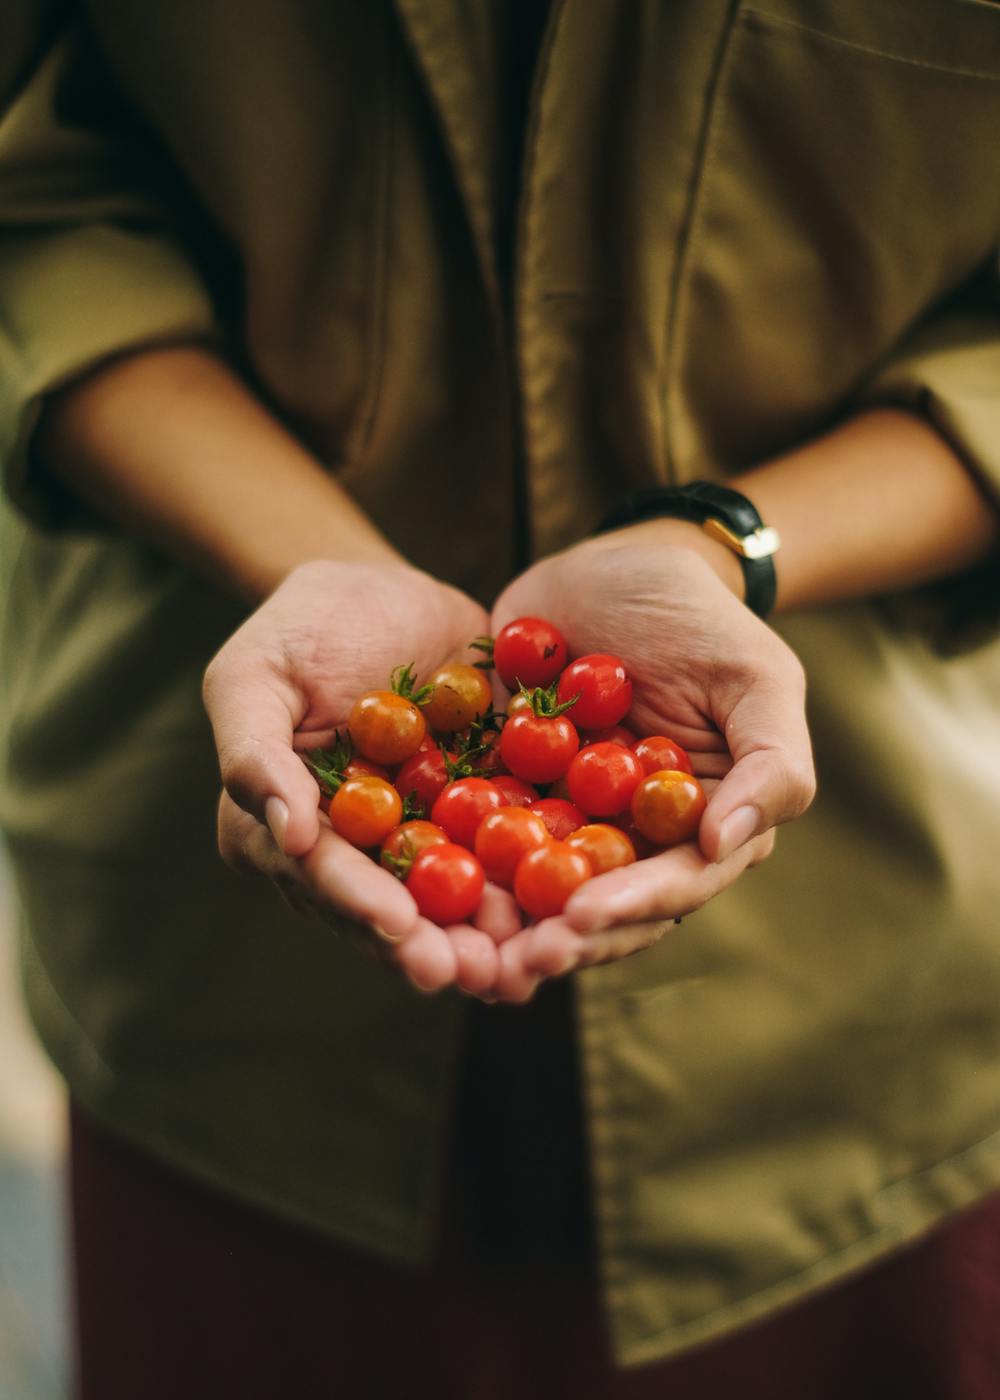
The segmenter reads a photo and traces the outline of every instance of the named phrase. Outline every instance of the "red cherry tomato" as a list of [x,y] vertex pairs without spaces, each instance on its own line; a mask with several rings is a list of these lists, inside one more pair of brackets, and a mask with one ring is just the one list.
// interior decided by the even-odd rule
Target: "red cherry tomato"
[[516,870],[523,856],[549,842],[551,838],[541,818],[523,807],[507,807],[486,816],[481,822],[476,833],[475,852],[483,867],[488,879],[508,889],[512,888]]
[[633,792],[643,776],[642,765],[631,750],[613,742],[604,742],[581,749],[574,759],[567,773],[567,780],[571,801],[591,816],[613,816],[628,808]]
[[539,618],[525,617],[513,621],[503,628],[494,641],[494,666],[501,680],[509,690],[520,684],[528,688],[546,687],[554,681],[566,664],[568,653],[566,641],[561,632],[549,622]]
[[449,662],[437,669],[428,682],[434,688],[429,698],[421,707],[427,724],[435,732],[449,733],[466,728],[490,708],[492,697],[490,683],[484,672],[471,665],[458,662]]
[[532,803],[529,809],[541,817],[552,837],[557,840],[565,841],[570,834],[586,823],[586,815],[570,801],[556,797],[549,796]]
[[566,838],[566,842],[571,848],[581,851],[588,859],[595,875],[602,874],[610,870],[633,863],[636,859],[636,851],[628,835],[620,828],[607,824],[591,824],[580,827]]
[[592,876],[592,868],[587,857],[564,842],[550,840],[547,844],[525,855],[517,866],[514,882],[514,891],[517,902],[531,917],[542,918],[560,914],[571,893]]
[[426,725],[423,714],[413,702],[392,691],[380,690],[366,693],[355,702],[347,724],[353,745],[361,756],[380,764],[393,765],[402,763],[416,752],[426,733]]
[[490,779],[507,797],[509,805],[516,807],[526,807],[539,800],[540,794],[536,788],[520,779],[509,774],[498,774]]
[[[430,748],[416,753],[401,766],[395,780],[395,786],[402,797],[413,796],[419,800],[425,811],[429,811],[440,794],[450,781],[443,754],[435,744]],[[448,754],[449,759],[454,759],[454,754]]]
[[584,730],[597,729],[618,724],[629,711],[632,700],[632,684],[620,659],[610,654],[591,654],[573,661],[560,676],[557,693],[559,704],[565,703],[575,696],[579,697],[569,713],[577,727]]
[[571,720],[565,715],[552,718],[535,715],[531,710],[522,710],[506,721],[500,741],[501,758],[512,774],[530,783],[546,783],[556,780],[565,774],[579,746],[579,737]]
[[445,830],[450,840],[471,850],[474,846],[476,832],[482,819],[490,813],[508,805],[506,795],[491,781],[481,778],[465,778],[449,784],[436,799],[431,812],[431,821]]
[[600,729],[591,730],[581,733],[581,746],[605,742],[612,742],[634,750],[637,740],[637,736],[625,726],[616,724]]
[[345,780],[331,800],[329,814],[331,825],[336,833],[356,847],[365,848],[379,845],[400,821],[402,813],[402,804],[398,792],[390,783],[377,777],[361,776]]
[[415,859],[405,882],[423,916],[444,927],[468,919],[476,910],[481,899],[485,880],[483,869],[475,855],[463,846],[447,843],[429,846]]
[[707,804],[704,792],[696,777],[680,771],[658,771],[645,777],[634,790],[631,803],[632,818],[639,831],[656,846],[663,847],[677,844],[693,837],[697,832],[701,817]]
[[448,837],[441,828],[426,820],[414,819],[394,827],[382,843],[380,858],[381,864],[396,873],[405,877],[417,856],[430,846],[448,843]]
[[687,752],[674,740],[662,735],[646,736],[634,742],[631,746],[641,763],[645,774],[661,771],[680,771],[689,773],[693,771]]

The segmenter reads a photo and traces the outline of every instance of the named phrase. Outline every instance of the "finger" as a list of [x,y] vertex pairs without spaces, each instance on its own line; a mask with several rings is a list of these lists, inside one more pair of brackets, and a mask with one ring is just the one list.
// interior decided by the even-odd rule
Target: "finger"
[[529,933],[524,958],[527,969],[549,976],[564,975],[568,972],[622,959],[649,948],[674,924],[670,919],[627,925],[601,932],[580,933],[561,916],[539,922]]
[[461,989],[474,995],[479,995],[491,989],[495,984],[499,969],[499,959],[497,945],[489,935],[467,925],[451,926],[446,931],[455,952],[457,963],[456,982]]
[[268,824],[280,848],[288,855],[303,855],[313,846],[318,833],[318,787],[293,749],[293,730],[304,714],[304,702],[287,680],[280,678],[269,664],[226,655],[225,650],[207,669],[203,686],[203,700],[213,729],[223,784],[237,805]]
[[417,927],[419,917],[415,900],[402,882],[325,826],[318,827],[319,835],[313,848],[298,862],[311,892],[326,906],[349,917],[375,926],[380,933],[392,939],[404,939]]
[[742,691],[728,709],[728,696],[722,699],[726,735],[735,763],[712,796],[699,828],[699,841],[704,854],[709,860],[722,861],[741,845],[763,831],[802,815],[815,794],[816,783],[804,706],[805,679],[801,668],[789,652],[790,663]]
[[237,806],[225,791],[219,802],[219,848],[225,862],[242,873],[261,874],[284,889],[296,888],[300,896],[310,900],[321,918],[346,917],[372,926],[377,934],[394,941],[404,938],[416,925],[418,913],[414,900],[403,884],[333,832],[326,823],[320,824],[317,842],[307,856],[299,859],[283,855],[268,828]]
[[525,961],[527,931],[522,931],[499,946],[498,951],[499,970],[492,992],[498,1001],[520,1004],[531,1000],[542,978],[528,968]]
[[435,992],[455,982],[458,968],[457,953],[448,934],[428,920],[419,917],[416,927],[399,945],[396,951],[396,962],[414,987],[423,992]]
[[472,921],[474,927],[488,934],[499,945],[522,928],[522,918],[516,900],[511,892],[488,881],[484,888],[483,895]]
[[708,861],[694,842],[689,842],[665,852],[595,878],[576,890],[567,902],[562,915],[571,927],[583,933],[610,928],[618,924],[675,919],[695,911],[735,880],[747,866],[765,858],[773,846],[773,834],[769,832],[742,846],[722,862]]

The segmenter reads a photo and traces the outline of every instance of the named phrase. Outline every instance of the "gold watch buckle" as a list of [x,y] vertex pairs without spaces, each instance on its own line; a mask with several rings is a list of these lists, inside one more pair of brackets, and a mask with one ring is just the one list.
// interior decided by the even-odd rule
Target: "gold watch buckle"
[[742,557],[753,560],[768,557],[776,553],[780,546],[780,536],[775,528],[763,525],[744,537],[737,534],[718,518],[708,517],[701,523],[704,532]]

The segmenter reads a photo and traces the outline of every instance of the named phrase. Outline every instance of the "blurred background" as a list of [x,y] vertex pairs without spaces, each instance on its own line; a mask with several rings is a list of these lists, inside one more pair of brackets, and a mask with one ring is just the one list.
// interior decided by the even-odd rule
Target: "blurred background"
[[39,1050],[26,1021],[20,1000],[16,959],[17,921],[9,874],[0,847],[0,1397],[4,1400],[64,1400],[68,1394],[64,1178],[65,1100],[62,1086]]

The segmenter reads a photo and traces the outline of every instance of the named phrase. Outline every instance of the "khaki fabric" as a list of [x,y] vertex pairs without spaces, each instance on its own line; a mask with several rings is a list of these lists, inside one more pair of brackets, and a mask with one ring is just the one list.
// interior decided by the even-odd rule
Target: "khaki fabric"
[[[213,846],[216,767],[198,692],[203,665],[238,620],[237,606],[171,561],[82,521],[31,461],[29,435],[45,392],[109,355],[173,339],[209,339],[226,348],[411,559],[489,599],[522,561],[580,539],[623,492],[639,484],[731,473],[801,441],[865,402],[902,402],[930,415],[994,495],[1000,494],[1000,155],[1000,6],[984,0],[555,1],[536,78],[517,210],[505,204],[503,9],[482,0],[179,4],[92,0],[55,29],[50,12],[18,0],[0,141],[0,437],[12,504],[2,513],[4,782],[0,808],[23,899],[28,1000],[48,1050],[90,1110],[157,1153],[272,1209],[404,1259],[424,1257],[432,1231],[463,1010],[457,995],[426,1001],[219,864]],[[841,1276],[1000,1185],[1000,649],[995,639],[996,583],[983,571],[929,628],[922,599],[879,600],[781,620],[807,669],[821,793],[808,816],[781,834],[775,856],[646,954],[576,980],[604,1283],[618,1358],[638,1364],[708,1338]],[[510,218],[518,230],[510,308],[497,275],[495,249]]]

